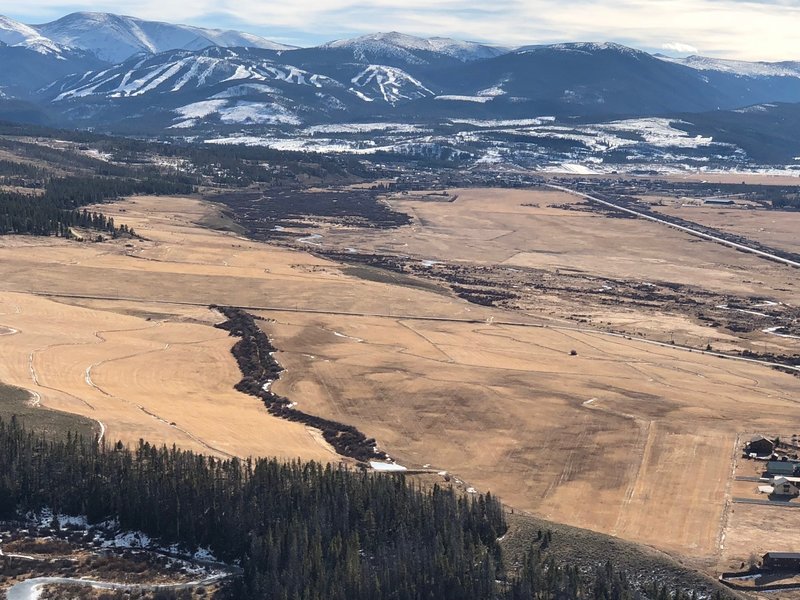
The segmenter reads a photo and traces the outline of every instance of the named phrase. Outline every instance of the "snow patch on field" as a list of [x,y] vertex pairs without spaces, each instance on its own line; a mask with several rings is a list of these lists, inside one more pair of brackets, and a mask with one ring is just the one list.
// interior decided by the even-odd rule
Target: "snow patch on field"
[[31,525],[40,529],[50,528],[56,519],[60,529],[83,530],[94,535],[94,539],[103,548],[130,549],[145,549],[169,553],[175,556],[190,558],[200,561],[219,562],[214,554],[207,548],[199,548],[192,552],[188,552],[178,544],[164,545],[158,540],[141,531],[122,531],[117,520],[109,520],[91,525],[85,515],[55,515],[50,508],[44,508],[37,512],[26,513],[26,519]]
[[672,124],[684,122],[662,118],[644,118],[642,119],[631,119],[619,121],[597,126],[597,130],[609,132],[624,132],[640,134],[647,144],[659,147],[697,148],[712,145],[713,137],[691,136],[684,131],[674,128]]
[[344,123],[340,124],[335,124],[317,125],[306,128],[300,133],[311,135],[319,133],[366,133],[378,131],[382,131],[400,133],[413,133],[428,130],[419,125],[414,124],[392,123]]
[[495,97],[504,95],[507,93],[499,86],[497,85],[492,87],[481,90],[477,92],[477,96],[486,97]]
[[594,170],[583,164],[571,163],[562,163],[562,164],[545,168],[545,171],[553,173],[563,173],[584,175],[597,174],[599,171]]
[[547,123],[551,123],[555,121],[555,117],[549,116],[544,116],[535,118],[508,120],[486,120],[462,118],[452,118],[448,120],[455,124],[465,124],[483,128],[527,127],[534,126],[543,125]]
[[249,83],[233,86],[210,97],[213,99],[223,99],[232,98],[257,94],[280,94],[280,91],[275,88],[265,84],[253,83]]
[[784,328],[781,325],[776,327],[772,327],[768,328],[762,330],[763,332],[785,338],[792,339],[800,339],[800,336],[791,335],[779,332]]
[[278,150],[289,151],[300,151],[326,153],[342,153],[365,154],[375,152],[378,148],[360,148],[358,143],[339,140],[334,140],[322,138],[313,139],[293,138],[282,138],[254,136],[235,135],[227,137],[207,139],[204,143],[228,145],[263,146]]
[[490,148],[481,158],[476,161],[476,163],[481,164],[499,164],[504,161],[503,154],[500,149],[496,148]]
[[216,114],[224,124],[244,124],[299,125],[300,121],[296,116],[280,105],[275,103],[246,102],[242,101],[229,105],[229,101],[224,99],[215,99],[193,103],[173,110],[184,120],[172,126],[175,128],[190,127],[196,124],[193,120],[205,118]]
[[407,471],[407,468],[401,465],[395,463],[391,463],[375,461],[370,461],[370,465],[373,470],[383,472],[402,472]]
[[198,119],[187,119],[189,120],[184,120],[177,123],[168,127],[168,129],[174,129],[189,128],[194,127],[198,123]]
[[358,343],[361,343],[365,341],[363,339],[347,335],[337,331],[333,332],[335,336],[343,338],[352,340]]
[[104,542],[102,545],[105,548],[146,548],[151,546],[152,540],[148,535],[141,532],[124,532],[117,535],[113,538]]

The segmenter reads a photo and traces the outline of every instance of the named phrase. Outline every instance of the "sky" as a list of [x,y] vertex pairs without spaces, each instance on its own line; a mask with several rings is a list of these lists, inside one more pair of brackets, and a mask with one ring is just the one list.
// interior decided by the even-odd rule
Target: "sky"
[[210,27],[239,29],[277,41],[302,46],[379,31],[399,31],[414,35],[452,37],[514,47],[522,45],[574,41],[613,41],[649,51],[673,55],[697,54],[746,60],[800,60],[800,0],[363,0],[96,0],[82,3],[75,0],[0,0],[0,13],[26,23],[48,22],[70,12],[85,10],[111,12],[148,19]]

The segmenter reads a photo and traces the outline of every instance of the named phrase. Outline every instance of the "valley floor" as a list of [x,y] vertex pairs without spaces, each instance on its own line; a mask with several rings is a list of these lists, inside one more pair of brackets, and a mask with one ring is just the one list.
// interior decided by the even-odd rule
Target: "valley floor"
[[[413,286],[373,281],[353,275],[350,267],[305,252],[251,241],[229,232],[207,230],[196,224],[214,216],[219,209],[194,198],[138,197],[104,206],[104,213],[134,228],[146,239],[85,244],[53,239],[0,237],[0,326],[13,333],[0,337],[0,381],[35,391],[43,405],[90,417],[101,424],[107,440],[164,442],[223,456],[273,455],[335,462],[338,458],[313,430],[271,417],[257,399],[232,389],[241,376],[230,351],[234,339],[212,326],[223,319],[209,304],[242,306],[261,316],[286,371],[272,389],[291,398],[301,410],[357,426],[403,465],[450,471],[470,486],[499,495],[511,507],[553,520],[606,533],[688,557],[709,569],[736,566],[752,552],[800,549],[792,537],[774,547],[778,524],[760,529],[751,526],[768,507],[730,505],[736,441],[754,432],[784,432],[800,419],[800,378],[757,364],[735,361],[579,326],[557,314],[558,298],[543,299],[552,310],[523,312],[470,304],[452,294],[445,285]],[[648,277],[693,282],[719,272],[706,286],[719,294],[768,287],[770,295],[789,304],[792,295],[777,267],[716,246],[701,255],[684,240],[637,228],[629,221],[576,213],[548,215],[548,225],[534,232],[491,230],[476,207],[482,191],[464,192],[468,210],[457,217],[472,222],[463,235],[486,241],[472,246],[441,229],[430,237],[413,228],[430,221],[427,205],[413,207],[416,225],[382,233],[384,245],[403,246],[433,261],[455,248],[470,254],[456,259],[498,261],[511,266],[535,265],[554,270],[599,264],[607,276],[621,276],[643,263]],[[561,198],[514,197],[498,205],[508,223],[519,222],[519,207],[529,201],[545,207]],[[607,239],[599,252],[591,245],[598,235]],[[516,241],[504,250],[497,245],[503,236]],[[533,247],[520,256],[514,244]],[[429,244],[422,250],[412,247],[416,239]]]

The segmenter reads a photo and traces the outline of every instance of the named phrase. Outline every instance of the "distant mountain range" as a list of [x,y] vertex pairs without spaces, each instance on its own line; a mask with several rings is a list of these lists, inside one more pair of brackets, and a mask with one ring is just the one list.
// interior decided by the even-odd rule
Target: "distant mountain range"
[[187,135],[191,132],[223,132],[265,128],[289,128],[339,122],[420,122],[445,119],[519,119],[548,116],[558,119],[607,120],[629,117],[682,115],[730,111],[771,103],[800,103],[800,62],[744,62],[701,57],[673,58],[651,54],[612,43],[572,43],[505,48],[444,38],[420,38],[399,33],[380,33],[299,49],[245,33],[162,23],[104,13],[74,13],[47,24],[27,25],[0,16],[0,118],[10,114],[63,126],[90,127],[130,133]]
[[80,49],[91,53],[98,59],[112,63],[121,62],[135,54],[144,53],[154,54],[174,49],[199,50],[210,46],[233,47],[242,46],[283,50],[292,47],[273,42],[251,34],[150,21],[106,13],[78,12],[49,23],[34,25],[27,25],[0,16],[0,41],[12,46],[21,46],[43,53],[60,54],[70,49]]

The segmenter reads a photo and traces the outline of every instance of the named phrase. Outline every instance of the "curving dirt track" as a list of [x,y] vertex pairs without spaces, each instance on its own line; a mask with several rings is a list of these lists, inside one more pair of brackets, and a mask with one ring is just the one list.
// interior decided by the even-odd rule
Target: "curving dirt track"
[[[186,447],[223,456],[261,454],[327,459],[331,456],[302,426],[278,426],[279,421],[266,413],[256,400],[232,390],[239,377],[238,369],[230,354],[231,342],[225,333],[210,327],[217,316],[206,309],[208,324],[160,321],[149,321],[145,318],[67,305],[43,299],[28,297],[15,321],[20,330],[11,343],[0,344],[0,380],[29,389],[47,406],[83,415],[99,421],[107,439],[136,443],[140,437],[156,443],[178,443]],[[22,299],[16,294],[0,294],[0,306]]]

